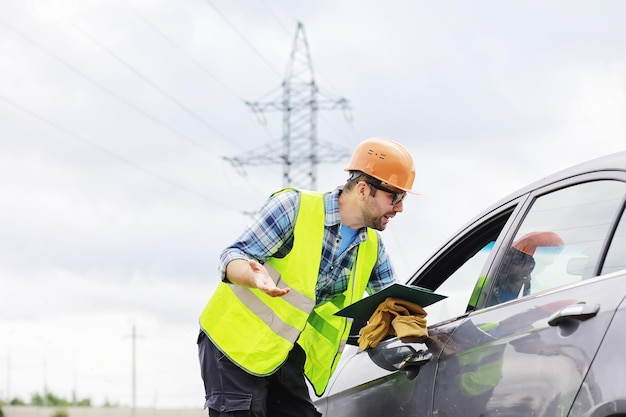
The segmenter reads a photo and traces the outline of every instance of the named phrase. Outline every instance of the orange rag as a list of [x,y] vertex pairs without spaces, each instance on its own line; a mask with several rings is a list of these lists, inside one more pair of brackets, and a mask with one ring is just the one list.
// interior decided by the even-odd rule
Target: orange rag
[[367,325],[362,328],[359,333],[359,347],[363,350],[371,347],[375,347],[387,336],[397,336],[402,342],[415,342],[424,340],[428,335],[425,318],[427,314],[425,310],[420,306],[411,302],[391,297],[380,303],[370,318]]

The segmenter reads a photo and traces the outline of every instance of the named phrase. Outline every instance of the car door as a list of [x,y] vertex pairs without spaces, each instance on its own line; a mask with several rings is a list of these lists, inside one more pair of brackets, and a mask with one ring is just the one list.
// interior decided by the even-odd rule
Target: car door
[[[438,417],[463,416],[567,416],[615,311],[626,295],[626,283],[617,275],[597,276],[623,210],[626,184],[620,180],[600,179],[590,176],[588,180],[565,186],[558,185],[536,192],[529,201],[522,220],[507,232],[513,244],[501,246],[481,293],[484,308],[479,308],[460,324],[448,341],[448,348],[439,358],[439,366],[435,379],[433,410]],[[502,302],[493,296],[509,275],[504,269],[511,265],[503,260],[508,251],[527,235],[536,240],[542,234],[549,234],[550,238],[524,253],[532,255],[534,268],[526,280],[530,286],[525,293],[520,285],[516,297]]]

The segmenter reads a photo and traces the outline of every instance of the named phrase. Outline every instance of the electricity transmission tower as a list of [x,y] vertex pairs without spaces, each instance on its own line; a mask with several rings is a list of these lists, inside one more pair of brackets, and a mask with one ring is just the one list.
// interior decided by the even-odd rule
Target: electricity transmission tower
[[314,79],[313,68],[303,25],[298,22],[292,50],[285,77],[282,83],[282,96],[270,101],[245,102],[256,113],[262,113],[269,110],[283,111],[282,141],[271,144],[240,157],[227,158],[234,166],[255,165],[282,164],[283,185],[315,190],[317,185],[317,165],[321,162],[338,162],[350,156],[346,150],[329,143],[318,144],[317,135],[317,110],[334,110],[339,108],[349,110],[348,100],[344,98],[334,99],[317,96],[319,91]]

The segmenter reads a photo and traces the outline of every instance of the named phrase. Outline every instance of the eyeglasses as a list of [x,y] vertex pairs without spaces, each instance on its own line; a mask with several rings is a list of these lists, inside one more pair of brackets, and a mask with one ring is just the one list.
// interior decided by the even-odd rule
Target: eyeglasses
[[407,193],[402,191],[403,192],[392,191],[377,184],[367,181],[365,181],[367,184],[374,188],[378,190],[383,191],[392,195],[392,200],[391,202],[394,206],[401,202],[406,197]]

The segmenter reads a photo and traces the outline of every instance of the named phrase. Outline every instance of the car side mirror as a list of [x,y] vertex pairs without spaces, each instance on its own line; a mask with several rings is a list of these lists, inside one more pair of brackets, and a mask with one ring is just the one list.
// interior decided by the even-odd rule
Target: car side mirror
[[593,262],[592,258],[586,256],[584,257],[577,257],[573,258],[568,261],[566,270],[568,274],[572,275],[579,276],[583,279],[587,279],[593,277],[594,268],[595,264]]
[[566,270],[568,274],[582,276],[585,268],[588,262],[589,257],[576,257],[572,258],[568,261]]
[[402,345],[400,346],[390,347],[388,346],[381,348],[368,349],[367,352],[371,360],[378,366],[383,369],[390,371],[395,371],[400,370],[401,367],[406,360],[416,353],[416,350],[407,345]]

